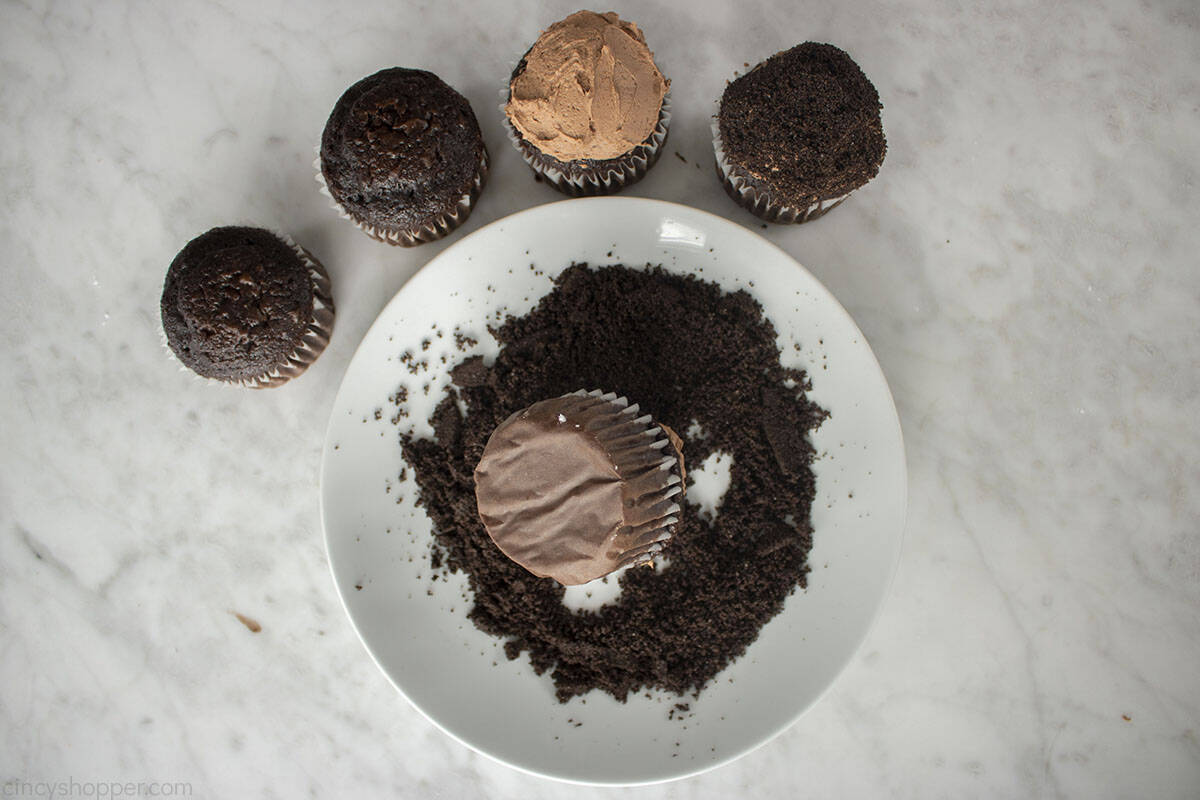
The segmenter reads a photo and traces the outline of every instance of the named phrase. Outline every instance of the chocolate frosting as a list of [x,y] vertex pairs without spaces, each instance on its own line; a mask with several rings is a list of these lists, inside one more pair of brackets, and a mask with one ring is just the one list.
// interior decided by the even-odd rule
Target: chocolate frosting
[[478,124],[467,99],[430,72],[397,67],[385,69],[357,82],[342,95],[328,119],[321,141],[321,169],[332,197],[355,219],[384,230],[411,231],[454,211],[463,195],[470,191],[484,155],[484,145]]
[[582,10],[551,26],[542,34],[518,66],[511,81],[506,113],[517,131],[538,150],[564,162],[582,159],[604,160],[619,157],[646,141],[655,130],[668,83],[654,62],[643,35],[634,23],[620,20],[615,11],[602,14]]
[[474,474],[479,515],[492,539],[503,553],[539,577],[550,577],[566,585],[586,583],[627,565],[649,561],[662,547],[678,522],[679,504],[673,499],[683,491],[681,454],[664,429],[613,394],[579,392],[543,401],[512,415],[492,433]]
[[167,344],[183,364],[202,376],[228,381],[243,381],[258,378],[287,361],[302,340],[313,317],[314,301],[313,278],[306,264],[292,247],[269,231],[250,227],[217,227],[190,241],[170,264],[159,308]]

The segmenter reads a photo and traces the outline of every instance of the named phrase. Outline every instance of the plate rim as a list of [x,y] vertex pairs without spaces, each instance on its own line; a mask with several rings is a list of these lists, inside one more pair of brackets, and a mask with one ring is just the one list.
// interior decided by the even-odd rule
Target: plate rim
[[[721,215],[684,204],[652,198],[611,196],[560,199],[528,207],[492,221],[460,238],[435,255],[416,270],[381,308],[363,334],[346,365],[334,396],[322,441],[318,488],[318,508],[327,565],[342,609],[352,629],[374,664],[398,693],[429,722],[454,741],[495,762],[528,775],[571,785],[610,787],[652,786],[691,778],[725,766],[762,747],[796,724],[803,716],[826,697],[858,655],[878,623],[893,588],[907,532],[909,489],[907,456],[902,427],[891,386],[868,339],[850,313],[825,285],[797,259],[781,247],[752,229]],[[860,337],[870,358],[869,362],[884,389],[890,410],[887,421],[897,440],[900,490],[899,532],[895,536],[886,580],[868,621],[855,645],[841,661],[832,679],[785,722],[728,756],[672,775],[646,780],[622,781],[587,780],[546,773],[506,760],[467,741],[443,725],[404,690],[385,667],[361,630],[348,603],[349,594],[339,580],[334,568],[325,489],[332,451],[331,438],[349,374],[366,345],[391,309],[445,263],[453,261],[464,244],[518,217],[534,215],[565,204],[575,207],[626,205],[676,211],[699,216],[705,223],[735,228],[758,239],[805,274],[820,293],[822,302],[831,304]]]

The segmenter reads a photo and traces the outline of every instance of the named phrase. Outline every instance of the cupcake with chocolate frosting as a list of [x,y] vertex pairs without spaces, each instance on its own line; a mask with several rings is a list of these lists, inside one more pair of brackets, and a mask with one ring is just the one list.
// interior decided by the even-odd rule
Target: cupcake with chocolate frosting
[[623,567],[650,562],[671,538],[682,511],[678,501],[685,489],[680,437],[614,394],[583,390],[537,403],[512,415],[491,434],[474,474],[479,515],[491,539],[503,553],[535,575],[552,578],[565,585],[585,584]]
[[511,141],[537,175],[571,196],[611,194],[641,179],[659,157],[669,126],[669,82],[659,69],[639,27],[611,12],[601,14],[582,10],[549,27],[519,61],[505,89],[503,109]]
[[878,174],[887,149],[880,116],[881,103],[875,87],[848,54],[833,45],[808,42],[775,54],[726,86],[712,127],[718,177],[732,200],[770,223],[801,223],[822,216]]

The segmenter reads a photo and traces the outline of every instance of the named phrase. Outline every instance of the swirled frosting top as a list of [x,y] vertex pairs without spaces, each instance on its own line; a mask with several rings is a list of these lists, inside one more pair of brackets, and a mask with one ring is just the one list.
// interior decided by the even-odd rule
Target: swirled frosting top
[[603,160],[619,157],[646,141],[654,131],[669,83],[655,64],[642,32],[633,22],[621,20],[615,12],[600,14],[581,10],[547,28],[524,57],[511,79],[506,114],[519,133],[540,151],[562,161],[585,159]]

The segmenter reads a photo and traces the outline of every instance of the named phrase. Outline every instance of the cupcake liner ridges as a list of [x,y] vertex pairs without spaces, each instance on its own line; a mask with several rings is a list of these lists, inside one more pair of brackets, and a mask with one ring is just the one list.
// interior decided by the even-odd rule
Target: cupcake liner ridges
[[333,209],[344,219],[348,220],[365,233],[376,240],[392,245],[411,247],[443,238],[466,221],[470,214],[487,181],[490,164],[486,144],[470,189],[462,195],[453,210],[427,222],[414,231],[397,229],[388,229],[362,222],[351,215],[337,200],[330,191],[322,170],[320,148],[318,144],[314,163],[315,177],[321,192],[329,201]]
[[647,139],[628,153],[613,159],[599,160],[584,160],[568,163],[546,154],[524,139],[508,117],[506,107],[509,91],[507,84],[501,91],[503,101],[499,106],[510,142],[534,172],[559,191],[574,197],[612,194],[639,181],[658,160],[667,137],[671,118],[669,89],[664,96],[655,128]]
[[335,312],[329,275],[323,265],[305,249],[284,235],[284,240],[290,245],[306,264],[313,282],[313,315],[300,342],[285,362],[259,377],[241,382],[250,388],[269,388],[279,386],[303,373],[321,354],[329,343],[335,319]]
[[718,117],[713,116],[712,129],[716,171],[727,194],[739,205],[766,221],[783,224],[801,223],[819,218],[845,200],[852,192],[829,198],[821,198],[806,208],[793,207],[776,201],[767,191],[757,188],[737,173],[729,162],[724,151]]
[[684,485],[681,475],[681,461],[666,431],[647,414],[638,416],[639,406],[611,392],[578,390],[570,395],[579,398],[578,404],[591,412],[596,437],[606,445],[619,471],[628,483],[639,488],[638,516],[629,521],[634,524],[622,539],[626,547],[620,566],[638,565],[652,560],[663,548],[679,518],[681,507],[674,498],[683,492]]

